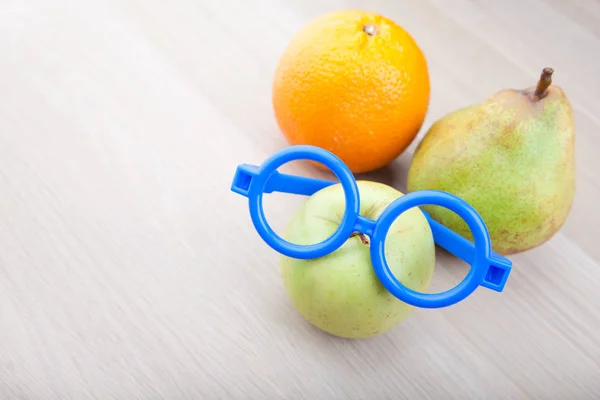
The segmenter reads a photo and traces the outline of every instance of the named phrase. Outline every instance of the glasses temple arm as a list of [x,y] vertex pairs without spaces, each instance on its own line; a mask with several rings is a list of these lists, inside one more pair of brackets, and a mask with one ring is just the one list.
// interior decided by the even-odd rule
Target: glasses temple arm
[[[428,220],[431,228],[435,243],[466,263],[470,265],[473,263],[475,254],[475,245],[468,240],[431,218],[427,212],[422,211]],[[512,267],[512,262],[506,258],[495,252],[491,251],[489,262],[488,270],[481,285],[485,287],[500,292],[502,291]]]
[[[326,187],[338,183],[334,181],[323,180],[280,173],[276,170],[270,175],[263,193],[271,193],[276,192],[301,195],[309,196]],[[252,179],[258,175],[260,171],[258,166],[246,164],[238,165],[232,184],[231,190],[247,197],[249,188],[252,183]]]

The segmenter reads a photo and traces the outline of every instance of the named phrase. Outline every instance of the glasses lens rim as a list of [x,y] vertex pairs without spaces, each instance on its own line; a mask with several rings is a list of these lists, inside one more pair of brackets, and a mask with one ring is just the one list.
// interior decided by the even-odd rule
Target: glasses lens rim
[[[374,270],[384,287],[403,302],[422,308],[439,308],[458,303],[470,295],[482,282],[487,271],[489,257],[491,250],[491,241],[485,223],[473,207],[458,197],[446,192],[431,190],[425,190],[406,194],[397,199],[388,206],[380,216],[376,222],[371,242],[371,257]],[[439,293],[424,293],[413,290],[402,284],[392,273],[385,256],[385,240],[393,222],[403,213],[411,209],[426,205],[434,205],[446,208],[456,213],[467,223],[474,239],[474,254],[470,269],[466,276],[456,285],[450,289]],[[424,212],[423,217],[427,218]]]
[[[256,230],[265,242],[276,251],[286,256],[301,259],[310,259],[322,257],[331,253],[343,245],[353,231],[360,211],[360,202],[357,182],[348,167],[334,154],[322,148],[306,145],[300,145],[287,148],[274,154],[261,165],[257,174],[256,180],[250,188],[248,194],[250,214]],[[338,179],[344,191],[346,204],[344,215],[336,231],[328,238],[318,243],[307,245],[300,245],[291,243],[284,239],[275,232],[268,223],[264,212],[262,199],[268,180],[275,171],[285,164],[298,160],[309,160],[321,163],[329,169]]]

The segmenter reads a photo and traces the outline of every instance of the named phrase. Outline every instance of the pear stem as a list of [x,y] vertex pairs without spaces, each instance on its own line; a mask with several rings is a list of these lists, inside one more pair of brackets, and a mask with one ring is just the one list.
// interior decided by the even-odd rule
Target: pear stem
[[369,240],[367,236],[365,234],[358,232],[353,232],[350,237],[353,237],[358,236],[363,244],[367,245],[369,244]]
[[543,69],[541,74],[535,90],[533,94],[534,100],[539,100],[546,96],[546,91],[552,82],[552,75],[554,71],[552,68],[547,67]]

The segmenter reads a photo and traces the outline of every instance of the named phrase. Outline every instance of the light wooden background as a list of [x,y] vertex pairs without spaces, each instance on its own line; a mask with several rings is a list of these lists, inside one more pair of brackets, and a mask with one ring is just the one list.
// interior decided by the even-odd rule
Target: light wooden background
[[[600,176],[594,169],[600,167],[600,3],[594,0],[444,1],[341,0],[159,1],[1,0],[0,11],[0,399],[370,399],[600,399]],[[514,271],[503,294],[480,290],[462,304],[443,310],[417,310],[408,321],[389,333],[363,342],[336,339],[310,327],[290,306],[280,281],[277,256],[254,232],[244,199],[228,191],[237,163],[259,163],[285,144],[275,125],[270,100],[270,83],[277,59],[293,33],[311,18],[325,11],[346,7],[367,8],[393,18],[413,34],[429,60],[433,94],[427,120],[419,139],[434,120],[454,109],[480,101],[500,88],[533,86],[543,66],[555,67],[555,83],[566,90],[576,111],[578,184],[575,204],[565,228],[544,247],[513,257]],[[383,181],[403,190],[413,147],[391,166],[366,178]],[[464,275],[465,266],[440,253],[434,289],[446,288]],[[300,200],[274,197],[267,202],[270,221],[280,231]],[[300,165],[296,170],[309,175],[317,172]]]

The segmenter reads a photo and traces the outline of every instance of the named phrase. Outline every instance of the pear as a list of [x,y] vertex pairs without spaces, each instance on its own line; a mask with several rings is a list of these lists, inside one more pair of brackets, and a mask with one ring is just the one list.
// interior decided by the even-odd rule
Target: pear
[[[481,103],[456,110],[436,121],[431,127],[415,150],[408,175],[408,191],[431,189],[446,191],[462,198],[476,209],[486,223],[495,252],[506,255],[522,252],[537,247],[549,240],[563,226],[571,209],[575,191],[575,161],[574,157],[575,129],[573,109],[564,91],[552,83],[553,68],[544,68],[537,85],[521,90],[507,88],[499,91]],[[471,233],[465,222],[452,211],[438,206],[423,206],[432,218],[472,241]]]

